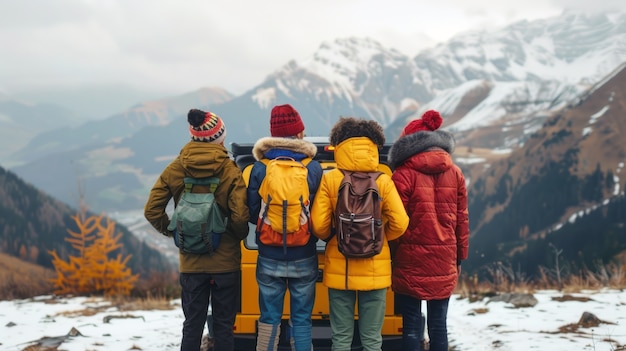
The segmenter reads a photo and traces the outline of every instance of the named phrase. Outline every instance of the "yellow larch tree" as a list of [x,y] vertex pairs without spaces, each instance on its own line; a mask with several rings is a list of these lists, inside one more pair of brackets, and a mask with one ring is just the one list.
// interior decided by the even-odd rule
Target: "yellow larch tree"
[[115,259],[109,257],[114,251],[122,247],[119,241],[122,232],[115,234],[115,222],[101,214],[100,216],[92,215],[88,216],[86,210],[83,206],[80,211],[72,217],[78,228],[78,232],[68,229],[69,237],[65,238],[78,253],[78,255],[69,255],[68,260],[62,260],[55,250],[48,251],[53,257],[52,262],[58,275],[52,281],[55,286],[55,294],[78,294],[101,293],[105,295],[129,295],[139,275],[133,275],[131,269],[126,265],[131,255],[124,257],[119,252]]
[[86,253],[91,269],[89,270],[92,275],[92,281],[97,291],[102,291],[108,295],[129,295],[139,275],[133,275],[131,269],[126,265],[132,255],[124,257],[119,252],[115,258],[110,258],[109,254],[123,246],[119,242],[122,232],[115,233],[115,223],[108,217],[103,220],[96,221],[97,230],[96,239],[93,244],[88,248]]

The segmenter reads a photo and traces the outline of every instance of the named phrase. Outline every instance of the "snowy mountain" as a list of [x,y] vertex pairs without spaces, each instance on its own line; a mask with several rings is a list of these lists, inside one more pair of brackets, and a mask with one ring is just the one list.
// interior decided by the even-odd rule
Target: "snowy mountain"
[[[326,136],[340,116],[355,116],[378,120],[383,126],[388,125],[400,114],[408,110],[412,112],[423,102],[431,98],[414,79],[418,70],[411,58],[393,50],[386,49],[380,44],[370,39],[348,38],[322,43],[313,56],[301,61],[291,61],[267,77],[264,82],[235,99],[225,104],[213,107],[214,111],[224,118],[227,125],[232,124],[243,127],[229,133],[229,141],[250,142],[269,134],[269,112],[275,104],[292,103],[304,120],[307,136]],[[416,100],[415,96],[421,96],[420,100]]]
[[[408,120],[419,117],[426,109],[435,108],[442,112],[448,129],[457,133],[460,142],[469,145],[507,148],[518,147],[526,140],[528,133],[538,129],[547,116],[563,107],[626,61],[626,12],[590,15],[566,11],[562,16],[530,22],[522,21],[493,32],[470,32],[458,35],[447,42],[410,58],[369,39],[348,38],[322,44],[312,57],[299,61],[292,61],[267,77],[263,83],[227,104],[215,108],[224,118],[244,127],[231,136],[231,140],[250,141],[267,134],[269,109],[276,104],[291,102],[301,111],[309,135],[327,135],[330,127],[341,116],[354,116],[378,120],[385,128],[388,139],[394,139]],[[481,132],[484,127],[494,130],[489,133]]]
[[[388,141],[395,139],[407,120],[418,117],[425,109],[436,108],[444,114],[444,126],[455,133],[459,145],[509,150],[522,146],[532,132],[540,129],[547,117],[588,92],[591,86],[608,75],[626,60],[626,14],[622,12],[596,15],[565,13],[561,16],[532,22],[523,21],[493,32],[468,32],[455,37],[448,42],[422,52],[413,58],[389,49],[370,39],[348,38],[322,44],[312,57],[299,61],[291,61],[269,75],[261,84],[230,100],[187,103],[174,108],[167,102],[161,106],[167,117],[158,123],[117,124],[114,117],[101,124],[85,124],[84,129],[49,135],[48,147],[36,153],[25,150],[19,156],[30,162],[13,170],[20,176],[65,201],[70,201],[78,174],[88,184],[86,188],[95,209],[112,210],[140,208],[156,176],[188,139],[183,112],[192,107],[214,111],[224,119],[228,132],[227,142],[251,142],[269,134],[269,112],[274,104],[292,103],[300,112],[309,136],[328,135],[330,128],[341,115],[375,119],[385,127]],[[78,137],[82,138],[80,143],[63,141]],[[48,156],[37,159],[28,157],[43,154]]]
[[[445,125],[458,136],[461,143],[471,146],[480,146],[508,148],[517,147],[525,141],[530,133],[540,128],[543,121],[548,115],[562,108],[626,61],[626,12],[590,15],[582,13],[565,12],[562,16],[529,22],[522,21],[493,32],[472,32],[459,35],[444,44],[420,53],[415,59],[421,81],[426,82],[435,98],[422,106],[416,114],[398,120],[391,129],[396,134],[407,120],[419,117],[425,109],[436,108],[451,120]],[[480,133],[484,127],[492,129],[493,133]]]
[[[388,125],[403,110],[417,104],[418,101],[430,100],[431,96],[420,90],[420,86],[414,79],[417,75],[417,68],[410,58],[394,50],[388,50],[374,40],[350,38],[337,40],[331,43],[323,43],[312,57],[299,63],[292,62],[268,77],[265,83],[255,89],[252,98],[260,107],[269,108],[280,102],[278,98],[280,93],[285,98],[308,101],[328,107],[319,113],[324,126],[330,129],[340,114],[344,111],[349,111],[353,114],[374,119],[383,125]],[[416,100],[408,96],[418,96]]]
[[471,236],[470,245],[472,253],[464,267],[465,272],[484,272],[494,261],[508,263],[524,274],[538,274],[541,267],[553,267],[555,260],[554,250],[562,250],[557,258],[564,269],[574,272],[583,267],[592,267],[614,261],[625,263],[626,243],[623,239],[626,232],[626,198],[624,194],[625,183],[623,173],[626,160],[626,144],[623,139],[626,132],[626,63],[619,71],[592,87],[589,92],[545,120],[540,129],[530,134],[526,143],[499,161],[461,164],[470,183],[468,188]]

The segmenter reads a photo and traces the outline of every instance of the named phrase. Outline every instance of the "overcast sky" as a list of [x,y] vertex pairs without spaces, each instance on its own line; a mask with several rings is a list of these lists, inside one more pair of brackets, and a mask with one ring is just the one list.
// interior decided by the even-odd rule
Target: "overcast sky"
[[207,86],[218,86],[238,95],[262,82],[265,77],[292,59],[301,60],[310,57],[323,42],[352,36],[373,38],[386,47],[396,49],[412,57],[421,49],[432,46],[466,30],[500,27],[518,20],[545,18],[559,15],[564,8],[588,6],[590,10],[624,7],[622,0],[533,0],[511,1],[475,0],[319,0],[311,1],[283,0],[215,0],[0,0],[0,93],[13,94],[33,89],[56,87],[68,88],[96,84],[125,84],[132,87],[170,93],[183,93]]

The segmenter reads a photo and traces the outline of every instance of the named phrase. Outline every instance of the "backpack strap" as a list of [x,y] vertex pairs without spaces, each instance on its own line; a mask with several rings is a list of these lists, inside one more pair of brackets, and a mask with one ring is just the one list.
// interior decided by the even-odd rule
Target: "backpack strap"
[[[310,214],[310,210],[307,210],[303,200],[304,199],[300,198],[303,211],[304,212],[308,222],[309,222],[308,229],[309,234],[313,235],[312,231],[312,227],[310,224],[310,219],[311,221]],[[311,161],[312,161],[312,157],[306,157],[300,161],[306,168]],[[311,204],[309,201],[309,206],[311,206]]]
[[219,179],[215,177],[196,178],[190,177],[185,177],[183,181],[184,181],[185,189],[184,191],[189,193],[192,191],[193,185],[203,185],[209,187],[209,193],[214,193],[219,183]]
[[[294,161],[302,163],[305,167],[310,163],[312,159],[309,157],[307,157],[299,161],[296,160],[290,157],[281,156],[274,159],[282,159],[280,158],[287,159],[294,160]],[[263,158],[259,161],[261,162],[267,166],[272,159],[264,158]]]
[[[379,189],[378,188],[377,193],[378,198],[379,196],[379,201],[375,201],[375,207],[374,211],[375,214],[379,214],[381,217],[379,218],[375,218],[378,220],[382,220],[382,213],[381,209],[382,197]],[[382,172],[378,171],[376,172],[372,172],[368,173],[370,176],[374,178],[375,182],[381,174],[382,176]]]

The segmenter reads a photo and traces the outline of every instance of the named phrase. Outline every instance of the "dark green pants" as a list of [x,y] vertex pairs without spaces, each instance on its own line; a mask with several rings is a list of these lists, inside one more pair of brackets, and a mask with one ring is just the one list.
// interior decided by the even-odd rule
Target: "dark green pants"
[[332,336],[332,351],[350,351],[354,332],[354,319],[355,305],[358,305],[358,312],[359,318],[358,322],[359,334],[364,351],[380,351],[382,348],[382,327],[384,320],[384,316],[386,305],[386,288],[368,291],[342,290],[328,288],[329,297],[330,317]]

